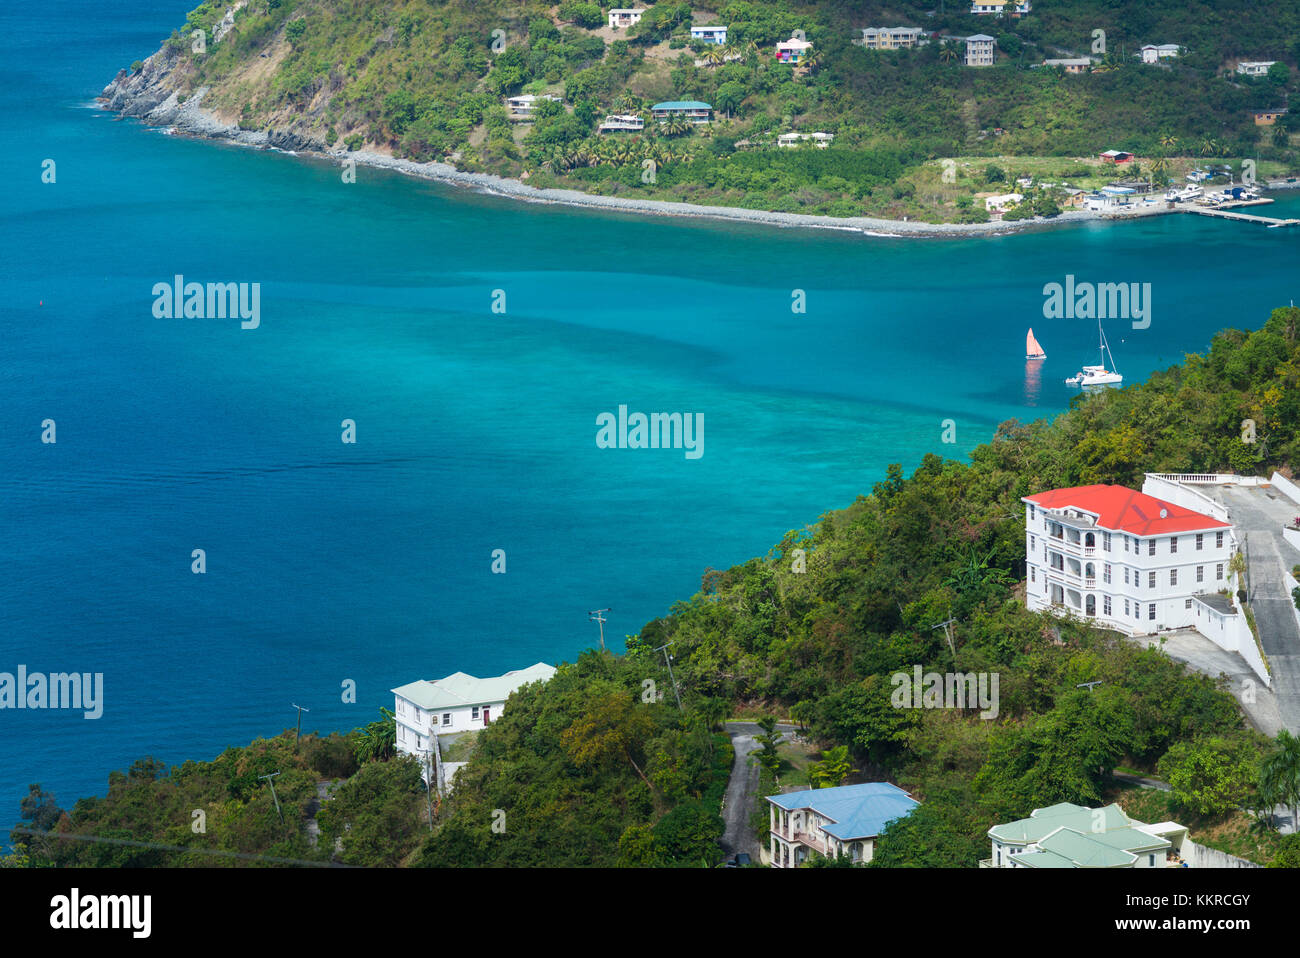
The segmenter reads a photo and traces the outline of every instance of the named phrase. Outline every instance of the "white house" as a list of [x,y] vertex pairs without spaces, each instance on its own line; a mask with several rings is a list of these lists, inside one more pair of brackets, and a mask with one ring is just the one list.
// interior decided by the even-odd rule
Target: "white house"
[[1154,633],[1162,629],[1198,628],[1198,598],[1228,588],[1228,564],[1236,546],[1231,523],[1120,485],[1092,485],[1053,490],[1021,498],[1026,507],[1026,605],[1031,611],[1064,610],[1129,635]]
[[973,0],[970,12],[977,15],[994,15],[1001,16],[1008,12],[1015,18],[1031,12],[1031,5],[1030,0]]
[[710,25],[708,26],[691,26],[690,31],[691,39],[714,45],[726,45],[728,27],[724,25]]
[[991,213],[1005,211],[1008,207],[1013,206],[1022,202],[1024,198],[1023,194],[1017,193],[999,194],[985,198],[986,210]]
[[965,65],[974,67],[991,66],[994,62],[994,49],[997,41],[992,37],[981,33],[965,38]]
[[647,8],[616,8],[610,10],[608,14],[608,26],[612,29],[617,29],[629,27],[639,22]]
[[874,855],[875,840],[891,821],[907,815],[920,804],[899,787],[883,782],[861,784],[800,791],[768,796],[769,812],[771,866],[777,868],[794,868],[806,861],[811,850],[827,857],[849,856],[854,863],[869,863]]
[[510,120],[532,120],[536,109],[540,102],[545,101],[562,102],[562,97],[550,94],[543,94],[539,96],[532,94],[525,94],[506,98],[506,104],[510,112]]
[[513,691],[528,682],[549,680],[555,673],[555,667],[539,662],[525,669],[510,671],[496,677],[478,678],[459,671],[439,680],[419,680],[391,690],[395,694],[396,748],[399,753],[422,756],[432,749],[433,734],[457,733],[483,728],[502,713],[506,700]]
[[1143,63],[1155,63],[1164,58],[1174,58],[1179,55],[1181,48],[1178,44],[1163,44],[1159,45],[1147,44],[1140,48],[1140,56]]
[[1239,61],[1236,67],[1236,73],[1249,76],[1263,76],[1267,74],[1269,69],[1276,61]]
[[640,131],[644,129],[645,121],[641,116],[632,114],[618,114],[614,115],[608,115],[598,128],[600,134],[617,131]]
[[834,134],[823,132],[804,133],[796,132],[788,132],[777,137],[777,144],[779,148],[790,148],[797,147],[801,142],[811,140],[817,148],[826,149],[834,139]]
[[1034,810],[1029,818],[993,826],[987,833],[991,841],[991,858],[980,862],[980,867],[1009,868],[1161,868],[1180,864],[1189,829],[1172,821],[1151,825],[1129,818],[1116,803],[1093,810],[1069,802]]

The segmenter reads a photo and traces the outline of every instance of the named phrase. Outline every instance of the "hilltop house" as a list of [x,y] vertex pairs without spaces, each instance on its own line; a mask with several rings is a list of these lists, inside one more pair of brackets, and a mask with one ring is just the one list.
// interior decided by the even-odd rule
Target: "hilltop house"
[[922,41],[923,32],[918,28],[906,27],[885,28],[861,28],[861,39],[852,41],[868,49],[893,49],[916,48]]
[[1010,207],[1020,203],[1025,197],[1019,193],[1009,193],[1007,194],[994,195],[985,198],[986,211],[991,214],[996,212],[1000,214]]
[[1262,76],[1267,75],[1269,69],[1276,61],[1238,61],[1236,68],[1236,73],[1249,76]]
[[1253,111],[1254,121],[1255,125],[1260,126],[1270,126],[1275,125],[1276,121],[1288,112],[1287,108],[1273,108],[1273,109]]
[[727,41],[728,26],[719,25],[691,26],[690,31],[691,40],[697,40],[707,44],[718,45],[725,45]]
[[654,119],[661,123],[675,116],[681,116],[694,123],[709,123],[712,109],[709,104],[698,101],[665,101],[654,105],[651,109]]
[[1099,154],[1099,159],[1105,162],[1109,162],[1117,164],[1127,163],[1133,160],[1134,154],[1128,152],[1111,149]]
[[776,58],[778,62],[787,63],[797,65],[805,58],[812,47],[812,43],[792,36],[788,41],[778,42],[776,46]]
[[1143,63],[1155,63],[1164,58],[1175,58],[1179,55],[1181,48],[1178,44],[1163,44],[1159,45],[1147,44],[1140,48],[1139,55]]
[[874,855],[875,840],[889,822],[907,815],[920,804],[900,788],[888,783],[877,782],[801,791],[768,796],[769,810],[771,866],[777,868],[797,867],[808,859],[811,850],[827,857],[849,856],[854,863],[869,863]]
[[1077,74],[1089,72],[1093,66],[1090,58],[1082,57],[1080,58],[1066,58],[1046,59],[1042,62],[1042,66],[1063,69],[1066,73]]
[[555,673],[555,667],[539,662],[525,669],[510,671],[496,677],[478,678],[459,671],[439,680],[419,680],[391,690],[395,694],[396,746],[398,753],[422,755],[431,750],[433,735],[469,731],[487,726],[494,716],[500,716],[510,693],[528,682],[549,680]]
[[991,66],[994,62],[994,49],[997,41],[992,37],[984,34],[977,34],[965,38],[965,55],[964,62],[966,66],[974,67]]
[[1019,17],[1032,11],[1030,0],[973,0],[970,11],[971,14],[982,15],[992,15],[1001,16],[1009,12],[1012,17]]
[[608,14],[608,26],[612,29],[627,28],[639,22],[647,8],[616,8],[610,10]]
[[790,148],[797,147],[801,142],[811,140],[817,148],[826,149],[834,139],[834,134],[823,132],[804,133],[796,132],[788,132],[777,137],[778,148]]
[[1233,526],[1228,522],[1120,485],[1090,485],[1049,491],[1021,498],[1026,507],[1026,606],[1031,611],[1063,609],[1129,635],[1154,633],[1162,629],[1199,628],[1203,614],[1223,612],[1206,601],[1206,595],[1228,587],[1228,564],[1234,548]]
[[1189,829],[1172,821],[1149,825],[1128,817],[1116,803],[1094,810],[1067,802],[1032,811],[1030,818],[993,826],[987,833],[991,841],[991,858],[978,863],[981,868],[1154,868],[1181,865],[1183,849]]
[[640,115],[617,114],[615,115],[608,115],[598,128],[598,133],[602,134],[617,131],[640,131],[644,129],[645,121]]

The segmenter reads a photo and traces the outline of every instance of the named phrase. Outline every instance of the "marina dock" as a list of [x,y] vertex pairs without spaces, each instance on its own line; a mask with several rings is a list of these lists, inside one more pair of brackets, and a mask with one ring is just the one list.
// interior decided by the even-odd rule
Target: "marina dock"
[[1250,213],[1238,212],[1236,208],[1247,206],[1266,205],[1274,202],[1269,197],[1252,200],[1242,200],[1223,203],[1213,207],[1194,204],[1178,205],[1183,212],[1260,224],[1272,228],[1286,227],[1300,225],[1300,218],[1282,219]]

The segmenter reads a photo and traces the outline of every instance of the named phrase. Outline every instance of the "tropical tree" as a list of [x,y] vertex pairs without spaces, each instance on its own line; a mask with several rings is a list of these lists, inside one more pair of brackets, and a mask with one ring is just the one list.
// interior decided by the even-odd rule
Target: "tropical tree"
[[958,45],[953,41],[945,40],[939,45],[938,56],[941,61],[947,63],[952,63],[958,60],[960,54]]
[[715,108],[725,113],[729,119],[738,108],[745,97],[745,91],[742,85],[735,81],[729,81],[719,86],[713,98]]
[[755,740],[760,744],[761,750],[758,756],[759,763],[775,777],[779,772],[782,760],[778,752],[778,746],[784,741],[784,737],[776,731],[776,718],[769,715],[759,719],[757,723],[762,730],[762,734],[755,736]]
[[379,711],[385,717],[356,730],[357,736],[354,742],[354,751],[359,765],[371,761],[384,761],[392,757],[395,751],[396,735],[396,727],[394,711],[381,707]]
[[1270,750],[1261,761],[1258,774],[1260,796],[1267,808],[1271,809],[1273,805],[1282,804],[1289,807],[1293,823],[1300,821],[1300,737],[1295,736],[1285,729],[1281,729]]
[[840,745],[823,752],[822,759],[810,765],[808,771],[809,781],[813,788],[826,788],[839,786],[852,771],[852,764],[848,757],[848,745]]

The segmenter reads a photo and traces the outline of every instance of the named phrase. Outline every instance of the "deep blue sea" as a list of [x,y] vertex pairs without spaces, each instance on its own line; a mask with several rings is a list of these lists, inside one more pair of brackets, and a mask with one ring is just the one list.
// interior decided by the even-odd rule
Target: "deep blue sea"
[[[374,719],[396,685],[461,670],[480,675],[574,656],[598,638],[586,610],[608,606],[611,645],[696,591],[702,573],[764,553],[785,534],[869,491],[891,461],[911,470],[926,451],[963,457],[1004,419],[1052,416],[1074,395],[1061,380],[1095,356],[1095,323],[1042,319],[1043,284],[1064,279],[1152,284],[1152,323],[1145,331],[1109,324],[1116,364],[1133,381],[1200,349],[1225,325],[1254,327],[1295,296],[1299,233],[1184,216],[993,238],[912,240],[602,213],[520,203],[361,168],[350,186],[325,162],[169,136],[97,111],[90,102],[119,68],[151,53],[187,12],[184,0],[20,2],[0,12],[0,211],[4,240],[0,268],[0,670],[103,672],[104,716],[94,722],[68,711],[0,711],[0,827],[14,821],[27,783],[42,782],[64,804],[105,790],[107,774],[146,754],[177,763],[292,726],[295,703],[309,707],[305,729],[347,729]],[[189,281],[260,283],[262,322],[154,318],[152,287],[180,273]],[[704,452],[597,449],[596,415],[619,408],[704,415]],[[1050,355],[1036,381],[1026,373],[1023,338],[1031,324]],[[506,574],[491,574],[492,550],[506,550]],[[206,550],[206,574],[191,573],[192,550]],[[341,420],[356,421],[357,443],[341,442]],[[57,443],[40,442],[44,419],[56,421]],[[356,681],[358,703],[343,704],[341,683]],[[43,160],[55,160],[56,182],[41,183]],[[805,291],[806,313],[791,312],[793,290]],[[941,442],[945,419],[955,421],[956,443]],[[493,290],[505,291],[505,312],[493,312]],[[1270,212],[1300,215],[1291,197]]]

